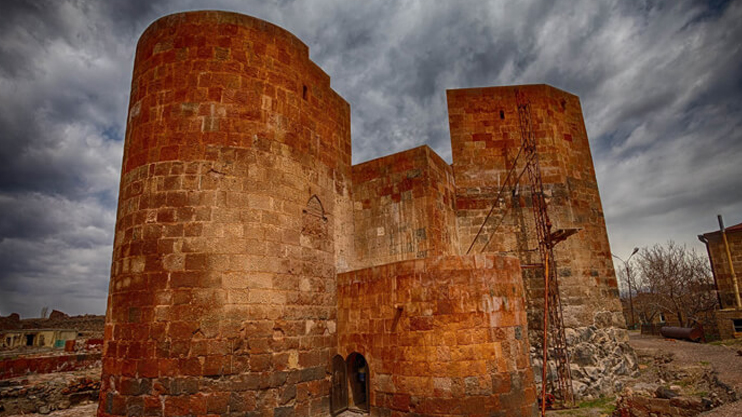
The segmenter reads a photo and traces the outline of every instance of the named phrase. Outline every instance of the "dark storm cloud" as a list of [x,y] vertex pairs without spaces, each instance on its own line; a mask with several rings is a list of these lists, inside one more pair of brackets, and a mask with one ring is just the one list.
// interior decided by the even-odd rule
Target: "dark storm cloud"
[[50,35],[58,36],[63,33],[56,15],[45,13],[48,5],[40,1],[21,1],[7,3],[3,8],[3,24],[0,28],[0,35],[5,40],[0,47],[0,73],[5,77],[15,78],[19,77],[23,78],[33,76],[27,72],[35,70],[33,64],[33,54],[29,54],[27,50],[29,43],[42,44]]
[[[630,98],[614,97],[616,116],[600,129],[607,135],[628,120],[631,128],[610,147],[604,142],[597,155],[602,188],[607,217],[614,242],[633,240],[645,244],[670,238],[686,242],[696,234],[714,229],[716,212],[725,213],[730,223],[742,222],[742,198],[737,179],[742,171],[738,162],[742,156],[740,144],[742,112],[738,104],[742,95],[742,52],[740,45],[742,29],[734,23],[742,17],[742,9],[737,5],[728,4],[727,8],[712,15],[703,7],[690,7],[674,11],[683,13],[666,17],[668,26],[663,33],[653,33],[652,43],[640,44],[649,55],[637,69],[642,81],[634,83],[638,88],[630,90]],[[631,225],[638,222],[649,223],[646,230],[665,231],[665,236],[651,235]]]
[[120,83],[128,78],[128,71],[123,69],[119,61],[132,55],[116,51],[118,41],[95,22],[98,16],[95,10],[81,3],[61,2],[13,2],[3,26],[0,53],[0,65],[3,69],[0,84],[4,94],[0,106],[0,142],[0,188],[6,192],[21,192],[29,190],[65,194],[74,193],[78,198],[89,192],[112,192],[111,186],[117,177],[116,168],[110,164],[121,157],[117,155],[121,146],[117,139],[111,140],[100,132],[107,130],[119,131],[126,95],[122,92],[111,94],[111,83]]
[[0,310],[3,315],[16,310],[25,316],[37,314],[43,305],[66,306],[71,313],[101,312],[105,305],[106,274],[109,268],[116,193],[122,145],[121,141],[127,98],[124,86],[128,82],[133,46],[123,46],[135,39],[133,34],[128,38],[110,32],[102,10],[95,5],[82,2],[14,2],[3,9],[4,23],[0,29],[0,153]]
[[[450,159],[450,148],[447,130],[445,92],[447,88],[491,84],[508,61],[502,58],[517,50],[518,41],[513,28],[506,25],[495,28],[491,25],[490,11],[480,3],[463,8],[453,3],[444,3],[432,9],[419,2],[398,3],[394,9],[376,10],[382,14],[376,19],[370,18],[342,29],[346,33],[362,33],[360,48],[344,52],[325,46],[315,57],[320,61],[324,56],[334,54],[343,58],[330,60],[334,87],[351,102],[354,120],[354,161],[361,161],[426,143],[430,145],[443,156]],[[368,22],[377,22],[377,28],[369,34]],[[528,62],[528,53],[518,55],[519,61]],[[332,44],[331,38],[324,39]]]
[[44,304],[70,313],[103,312],[109,271],[116,197],[133,55],[138,36],[151,22],[163,15],[184,10],[217,9],[236,11],[270,21],[294,33],[309,46],[311,58],[331,76],[333,87],[351,104],[354,163],[425,144],[450,161],[445,89],[545,82],[580,96],[590,139],[612,246],[617,254],[629,253],[632,248],[672,239],[694,245],[695,235],[715,228],[715,213],[725,213],[728,225],[742,221],[742,196],[738,184],[742,171],[742,57],[742,5],[738,2],[669,1],[465,2],[316,0],[312,1],[70,1],[13,1],[3,5],[3,23],[0,27],[0,260],[0,313],[36,314]]

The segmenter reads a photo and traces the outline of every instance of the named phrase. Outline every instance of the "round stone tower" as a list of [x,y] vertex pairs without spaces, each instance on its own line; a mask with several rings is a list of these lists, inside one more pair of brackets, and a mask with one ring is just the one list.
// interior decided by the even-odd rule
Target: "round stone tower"
[[349,105],[330,88],[329,77],[308,59],[308,48],[293,35],[264,21],[232,13],[208,11],[177,14],[159,19],[144,32],[137,46],[126,135],[107,314],[99,416],[147,415],[152,416],[209,415],[223,416],[255,411],[268,416],[305,416],[322,414],[329,409],[329,365],[336,352],[336,264],[343,263],[343,245],[334,238],[348,221],[340,214],[349,203],[350,132]]

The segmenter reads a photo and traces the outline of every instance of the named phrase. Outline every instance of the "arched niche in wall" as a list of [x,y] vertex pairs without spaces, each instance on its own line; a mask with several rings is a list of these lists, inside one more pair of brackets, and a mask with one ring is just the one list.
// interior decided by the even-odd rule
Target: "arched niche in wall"
[[330,240],[328,234],[328,220],[326,216],[325,209],[318,196],[316,194],[311,196],[302,212],[301,246],[304,247],[326,251],[330,249]]

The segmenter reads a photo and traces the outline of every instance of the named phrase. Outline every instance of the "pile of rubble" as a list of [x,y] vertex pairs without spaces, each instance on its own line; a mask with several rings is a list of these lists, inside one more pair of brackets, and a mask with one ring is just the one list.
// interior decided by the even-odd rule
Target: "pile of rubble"
[[616,392],[620,392],[627,377],[634,377],[639,376],[638,359],[634,350],[629,344],[626,330],[612,327],[608,328],[599,328],[595,326],[590,326],[578,329],[564,329],[568,345],[572,346],[571,353],[571,367],[574,393],[577,398],[591,399]]
[[[612,327],[601,328],[594,325],[577,329],[565,328],[565,334],[571,355],[571,372],[575,397],[581,401],[594,399],[620,392],[624,387],[626,380],[639,375],[638,360],[633,348],[629,345],[627,331],[623,329]],[[536,380],[540,385],[542,364],[540,345],[533,345],[531,349],[531,356]],[[547,378],[551,380],[556,380],[556,364],[550,359]],[[550,352],[550,357],[554,359],[554,352]],[[530,339],[535,340],[535,336]]]
[[63,410],[78,405],[97,401],[100,388],[100,382],[99,378],[100,368],[97,369],[75,372],[31,376],[27,378],[17,378],[12,380],[0,381],[0,416],[31,413],[48,414],[55,410]]

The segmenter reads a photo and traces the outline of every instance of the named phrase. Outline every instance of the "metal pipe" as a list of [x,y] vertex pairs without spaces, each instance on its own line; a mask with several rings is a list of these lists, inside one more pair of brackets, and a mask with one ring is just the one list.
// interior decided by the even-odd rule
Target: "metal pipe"
[[740,297],[739,287],[737,277],[733,265],[733,263],[726,233],[723,222],[722,216],[719,214],[717,217],[722,234],[729,266],[731,273],[733,283],[737,309],[742,309],[742,300]]
[[685,339],[697,342],[702,340],[704,335],[702,329],[699,327],[689,328],[679,327],[663,326],[660,331],[661,335],[666,338],[681,339]]

